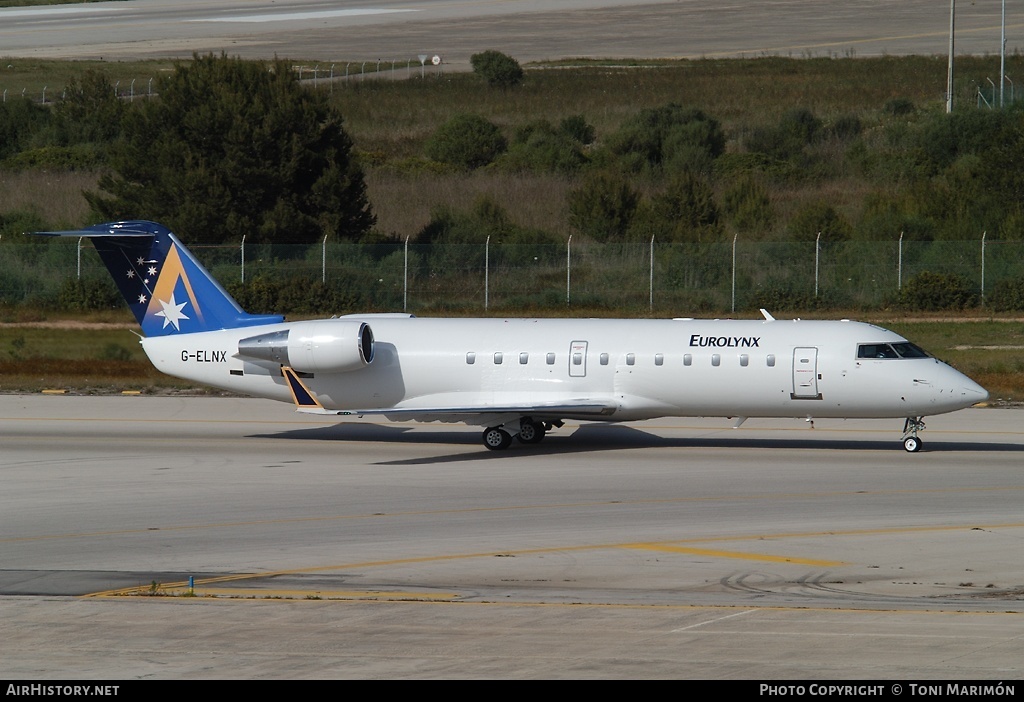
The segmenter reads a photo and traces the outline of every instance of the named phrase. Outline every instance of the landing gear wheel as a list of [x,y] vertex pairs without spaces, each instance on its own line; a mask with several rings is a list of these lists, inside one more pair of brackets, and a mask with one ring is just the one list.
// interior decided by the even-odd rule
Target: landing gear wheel
[[482,439],[485,446],[491,450],[502,450],[508,448],[512,441],[512,436],[500,427],[487,427],[482,434]]
[[535,444],[540,442],[544,437],[546,432],[546,428],[544,424],[539,422],[523,421],[521,425],[517,438],[524,444]]
[[919,452],[922,447],[922,442],[916,437],[906,437],[903,442],[904,447],[907,452]]
[[903,443],[904,447],[907,452],[918,452],[921,450],[923,443],[918,437],[918,433],[926,428],[922,417],[908,418],[905,423],[903,438]]

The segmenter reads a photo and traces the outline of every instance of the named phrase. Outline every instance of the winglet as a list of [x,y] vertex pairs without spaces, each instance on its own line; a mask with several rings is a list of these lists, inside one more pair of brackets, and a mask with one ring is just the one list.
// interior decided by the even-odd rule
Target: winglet
[[308,388],[304,384],[293,369],[287,366],[282,366],[281,371],[287,383],[296,406],[297,410],[302,411],[314,411],[312,412],[324,411],[324,407]]

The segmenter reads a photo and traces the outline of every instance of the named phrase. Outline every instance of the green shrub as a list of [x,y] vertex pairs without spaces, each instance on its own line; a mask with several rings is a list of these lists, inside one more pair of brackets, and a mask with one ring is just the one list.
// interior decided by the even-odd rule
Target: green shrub
[[544,119],[527,125],[518,129],[510,149],[498,159],[497,166],[503,170],[566,173],[574,173],[587,161],[579,143],[563,131],[555,128]]
[[608,149],[633,170],[645,166],[655,168],[667,167],[675,170],[706,171],[714,159],[725,152],[725,135],[718,122],[697,109],[686,109],[674,102],[661,107],[643,110],[634,117],[626,121],[620,129],[608,138]]
[[506,88],[514,87],[523,81],[524,73],[518,62],[510,56],[494,50],[488,50],[471,56],[470,61],[474,73],[484,78],[491,87]]
[[1024,310],[1024,277],[1015,279],[998,281],[987,299],[989,303],[996,312]]
[[583,145],[588,145],[594,142],[596,135],[594,127],[587,123],[583,115],[573,115],[562,120],[559,125],[559,130],[574,140]]
[[776,217],[766,188],[755,178],[745,175],[734,181],[733,185],[723,194],[722,208],[732,221],[734,227],[741,233],[753,232],[763,234],[771,228]]
[[67,279],[62,283],[58,293],[57,305],[60,309],[82,311],[87,311],[117,309],[124,305],[123,299],[112,279],[107,276],[100,277],[76,278]]
[[908,309],[927,311],[950,310],[960,310],[975,306],[978,300],[978,294],[972,283],[963,275],[951,273],[940,273],[925,271],[909,279],[901,291],[901,304]]
[[684,242],[684,241],[701,242],[714,241],[720,238],[722,231],[718,207],[715,201],[710,183],[705,179],[685,172],[671,178],[664,189],[652,197],[651,205],[655,219],[660,229],[659,241]]
[[859,117],[852,115],[843,115],[835,120],[829,130],[830,134],[834,137],[840,140],[845,141],[852,139],[860,135],[863,130],[863,125]]
[[833,206],[825,202],[817,201],[808,204],[800,208],[793,216],[790,221],[789,230],[794,241],[817,241],[820,233],[820,243],[833,243],[847,241],[851,238],[852,226]]
[[912,114],[916,109],[913,101],[907,98],[894,98],[887,101],[883,106],[883,112],[890,115],[897,116]]
[[629,228],[640,202],[640,194],[632,188],[625,178],[615,173],[599,172],[588,177],[581,186],[568,194],[569,222],[581,232],[590,236],[599,241],[621,240]]
[[507,141],[496,126],[478,115],[460,114],[450,119],[437,130],[426,143],[426,155],[433,160],[467,169],[479,168],[490,163],[507,149]]

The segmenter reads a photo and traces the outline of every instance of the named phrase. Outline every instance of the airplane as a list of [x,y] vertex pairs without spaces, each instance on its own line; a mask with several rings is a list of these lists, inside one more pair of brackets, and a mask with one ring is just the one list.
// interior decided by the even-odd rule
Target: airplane
[[137,220],[106,223],[70,231],[35,232],[40,235],[90,238],[141,327],[141,345],[154,366],[164,373],[232,392],[293,403],[298,412],[342,416],[382,416],[390,420],[457,422],[484,427],[481,441],[490,450],[503,450],[515,440],[534,445],[567,420],[626,422],[670,416],[730,418],[738,428],[747,418],[904,418],[902,442],[906,452],[920,452],[924,417],[963,409],[987,400],[987,390],[891,330],[856,321],[778,320],[762,309],[762,320],[659,319],[495,319],[424,318],[402,313],[348,314],[327,319],[287,322],[283,316],[247,314],[166,226]]

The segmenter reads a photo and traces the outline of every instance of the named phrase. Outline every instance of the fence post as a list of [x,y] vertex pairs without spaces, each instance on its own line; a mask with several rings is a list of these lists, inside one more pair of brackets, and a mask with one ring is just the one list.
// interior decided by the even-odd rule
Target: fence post
[[241,281],[244,285],[245,279],[245,235],[243,235],[241,242],[240,252],[241,264]]
[[488,235],[485,241],[485,312],[489,306],[489,245],[490,235]]
[[898,292],[901,292],[902,288],[902,266],[903,240],[904,232],[901,231],[898,244]]
[[815,247],[815,278],[814,297],[817,298],[819,289],[819,274],[820,252],[820,242],[821,232],[819,231],[816,238]]
[[79,237],[78,241],[77,252],[77,279],[81,279],[81,251],[82,241],[84,237]]
[[981,242],[981,301],[983,307],[985,303],[985,251],[987,230],[984,230]]
[[736,307],[736,260],[737,262],[736,252],[738,233],[735,233],[732,246],[732,289],[731,294],[732,298],[731,307],[732,312],[735,313]]
[[566,285],[566,305],[570,306],[571,276],[571,244],[572,234],[570,234],[567,244],[567,259],[566,266],[567,270]]
[[329,236],[325,234],[322,245],[322,283],[325,284],[326,280],[326,242],[328,237]]
[[653,311],[653,288],[654,266],[654,243],[656,235],[652,235],[650,245],[650,263],[649,286],[649,310]]

